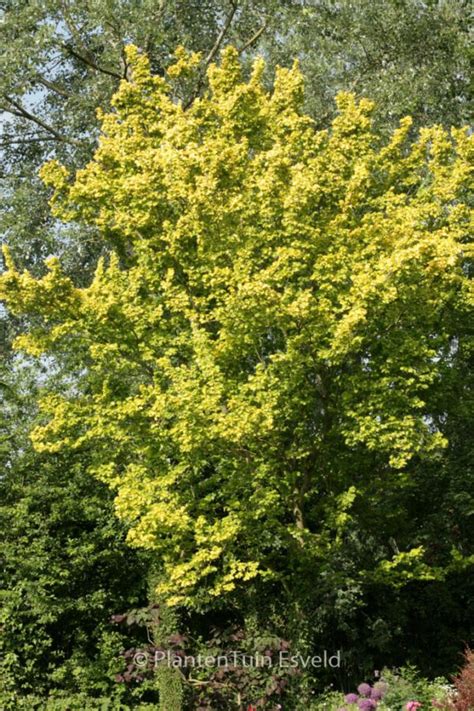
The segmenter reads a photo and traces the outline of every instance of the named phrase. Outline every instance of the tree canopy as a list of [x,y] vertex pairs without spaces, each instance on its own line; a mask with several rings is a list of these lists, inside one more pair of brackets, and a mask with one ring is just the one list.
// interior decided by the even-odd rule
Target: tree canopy
[[[424,128],[412,143],[407,117],[385,142],[371,125],[372,103],[342,92],[337,99],[339,112],[328,130],[318,130],[303,109],[303,82],[298,67],[278,70],[271,93],[262,85],[263,61],[256,61],[249,81],[243,81],[237,52],[230,48],[208,70],[209,91],[187,107],[173,100],[171,82],[196,68],[199,58],[180,49],[165,78],[151,74],[148,60],[130,46],[126,55],[132,81],[123,81],[112,102],[114,111],[101,114],[101,137],[92,161],[73,176],[55,161],[45,166],[42,178],[54,188],[53,211],[56,218],[93,224],[113,248],[111,259],[100,261],[90,285],[79,287],[53,258],[43,279],[19,272],[7,254],[8,270],[1,278],[1,294],[14,314],[28,314],[34,325],[15,345],[33,355],[67,356],[76,380],[70,392],[45,394],[40,404],[46,420],[32,433],[37,450],[53,452],[87,446],[94,452],[90,471],[116,490],[116,512],[129,523],[129,543],[155,551],[163,565],[159,590],[169,603],[201,608],[230,598],[248,581],[290,579],[303,567],[321,571],[344,543],[345,531],[362,501],[377,487],[399,486],[409,461],[439,456],[446,442],[426,402],[458,346],[461,322],[469,305],[468,281],[464,271],[471,214],[467,201],[473,139],[465,129]],[[437,563],[424,560],[424,547],[413,541],[403,551],[369,561],[375,579],[392,581],[437,578]],[[360,465],[370,455],[375,468]]]
[[106,108],[121,79],[129,74],[123,47],[131,41],[149,55],[153,73],[163,75],[177,45],[202,53],[198,70],[191,82],[188,77],[174,85],[174,92],[189,102],[206,87],[205,69],[224,45],[233,44],[248,67],[254,54],[263,54],[267,60],[266,83],[270,86],[276,63],[287,67],[298,57],[307,82],[306,107],[321,129],[328,126],[335,114],[334,97],[338,91],[353,91],[376,101],[377,123],[385,130],[393,128],[404,115],[412,115],[415,127],[435,123],[459,126],[470,120],[470,3],[466,1],[421,2],[417,0],[387,0],[383,2],[316,0],[291,1],[283,0],[168,0],[158,3],[153,0],[96,0],[92,3],[59,0],[19,1],[4,0],[1,4],[0,38],[5,50],[0,60],[1,174],[4,201],[0,217],[0,230],[23,264],[41,271],[41,260],[50,253],[61,255],[67,272],[87,277],[100,252],[94,233],[59,228],[47,209],[46,192],[37,177],[38,166],[53,156],[73,168],[82,167],[92,155],[98,135],[96,107]]

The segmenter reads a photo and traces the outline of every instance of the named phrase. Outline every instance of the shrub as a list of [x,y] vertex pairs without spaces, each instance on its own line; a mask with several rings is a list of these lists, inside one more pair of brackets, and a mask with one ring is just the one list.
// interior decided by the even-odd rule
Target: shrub
[[472,711],[474,708],[474,652],[468,648],[464,654],[465,664],[458,674],[453,678],[454,692],[444,703],[437,704],[437,708],[447,711]]
[[[344,694],[331,692],[317,698],[310,707],[310,711],[357,711],[372,708],[378,711],[414,711],[414,704],[420,704],[420,711],[435,708],[444,708],[451,689],[446,680],[441,678],[431,681],[421,677],[415,668],[409,665],[395,671],[387,669],[382,671],[381,679],[371,686],[365,682],[358,686],[357,693]],[[470,708],[466,706],[462,710]],[[409,707],[410,702],[413,706]]]

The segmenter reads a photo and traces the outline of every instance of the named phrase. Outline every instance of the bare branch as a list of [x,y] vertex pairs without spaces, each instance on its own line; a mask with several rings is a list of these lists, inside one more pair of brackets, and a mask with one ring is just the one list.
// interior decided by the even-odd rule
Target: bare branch
[[7,105],[3,105],[1,106],[0,107],[0,111],[5,112],[17,117],[24,118],[24,115],[18,111],[16,111],[9,106]]
[[[227,16],[212,48],[204,61],[204,68],[206,68],[212,61],[219,50],[226,35],[230,27],[238,7],[237,2],[231,2],[231,10]],[[195,90],[188,100],[184,105],[185,109],[189,108],[202,89],[204,82],[204,71],[202,71],[196,85]]]
[[16,172],[15,173],[11,172],[0,171],[0,180],[7,180],[11,178],[15,179],[26,179],[30,180],[31,178],[32,177],[28,174],[24,174]]
[[41,142],[58,141],[59,139],[54,136],[37,136],[27,137],[20,139],[11,139],[7,137],[0,138],[0,148],[9,146],[14,145],[31,144],[29,143]]
[[63,16],[64,22],[68,29],[73,39],[80,49],[83,54],[87,56],[91,54],[87,46],[84,42],[82,38],[80,29],[75,25],[72,19],[70,12],[70,8],[68,4],[67,0],[63,0],[60,4],[62,6]]

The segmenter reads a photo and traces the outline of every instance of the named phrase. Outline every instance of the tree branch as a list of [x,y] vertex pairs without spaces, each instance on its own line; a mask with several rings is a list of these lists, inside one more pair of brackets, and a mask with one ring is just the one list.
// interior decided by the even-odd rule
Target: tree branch
[[35,82],[40,84],[53,91],[59,95],[65,98],[71,98],[72,94],[63,89],[63,88],[39,75],[37,75],[34,80]]
[[266,21],[251,37],[242,47],[238,49],[239,55],[245,51],[255,43],[267,28],[268,24]]
[[62,9],[64,22],[76,44],[79,46],[84,54],[88,54],[89,51],[81,36],[81,32],[76,26],[73,21],[70,14],[70,9],[67,0],[60,3]]
[[54,136],[33,136],[31,137],[27,137],[20,139],[9,139],[8,137],[4,138],[0,138],[0,148],[19,144],[28,144],[36,142],[55,141],[60,140]]
[[228,15],[220,32],[213,46],[205,60],[204,64],[207,66],[211,63],[213,59],[219,50],[222,43],[229,29],[235,14],[237,10],[237,3],[233,2],[231,4],[231,10]]
[[17,111],[12,111],[6,107],[6,111],[26,119],[34,123],[42,128],[47,132],[53,136],[59,141],[75,145],[82,145],[82,142],[68,137],[61,134],[53,127],[41,119],[35,116],[31,113],[21,104],[6,94],[2,97],[7,101],[9,105],[14,107]]
[[70,44],[66,43],[63,46],[71,55],[88,66],[99,72],[115,78],[116,79],[121,80],[123,77],[118,73],[100,66],[96,62],[91,56],[84,56],[76,51]]
[[[238,7],[237,2],[231,2],[231,10],[227,16],[213,46],[204,61],[203,65],[204,69],[210,64],[219,50],[226,35],[229,29]],[[205,71],[201,71],[201,74],[198,80],[194,91],[188,100],[184,105],[185,109],[189,108],[203,87]]]

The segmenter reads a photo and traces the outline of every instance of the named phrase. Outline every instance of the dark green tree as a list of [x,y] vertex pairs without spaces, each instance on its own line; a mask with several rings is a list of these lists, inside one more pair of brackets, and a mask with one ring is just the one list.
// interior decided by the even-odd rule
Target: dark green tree
[[115,518],[110,493],[85,473],[86,452],[80,452],[71,457],[45,456],[33,453],[26,437],[33,414],[31,394],[36,388],[28,369],[17,364],[13,374],[5,375],[1,384],[2,417],[0,432],[0,529],[2,533],[0,601],[0,705],[1,709],[31,708],[27,695],[46,696],[55,690],[72,695],[113,697],[121,691],[114,682],[114,674],[121,669],[120,652],[128,640],[111,625],[111,616],[124,609],[145,603],[147,599],[146,559],[128,548],[124,543],[125,529]]

